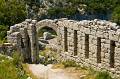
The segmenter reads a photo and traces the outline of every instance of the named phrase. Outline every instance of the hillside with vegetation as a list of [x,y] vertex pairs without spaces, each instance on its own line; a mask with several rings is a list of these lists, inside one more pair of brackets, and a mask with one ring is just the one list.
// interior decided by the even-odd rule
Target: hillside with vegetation
[[[9,26],[13,25],[20,22],[25,21],[23,20],[29,16],[26,15],[32,15],[28,18],[32,18],[37,15],[37,18],[40,19],[51,18],[49,19],[60,18],[65,18],[76,19],[76,18],[80,20],[83,15],[83,19],[88,19],[97,18],[98,15],[104,19],[104,17],[107,17],[108,20],[115,22],[119,24],[120,24],[120,20],[119,22],[120,16],[120,1],[118,0],[33,0],[35,1],[31,0],[0,0],[0,33],[0,40],[4,40],[6,36],[7,32],[6,32],[9,28]],[[89,17],[84,18],[84,16],[88,16],[91,15],[93,16]],[[27,3],[30,7],[26,6]],[[36,5],[38,7],[33,7]],[[29,10],[28,8],[30,8],[30,12]],[[102,19],[100,18],[98,17],[98,19]]]
[[[85,19],[94,19],[94,17],[100,19],[104,19],[109,20],[114,22],[118,22],[116,23],[120,24],[119,22],[119,18],[120,12],[119,13],[120,1],[118,0],[35,0],[37,1],[26,0],[30,6],[38,5],[36,6],[40,8],[38,9],[39,8],[34,8],[35,10],[34,14],[38,15],[37,19],[38,17],[39,19],[48,18],[65,18],[76,19],[80,20]],[[83,18],[81,19],[82,16],[89,16],[85,18]],[[89,17],[90,16],[92,17]]]

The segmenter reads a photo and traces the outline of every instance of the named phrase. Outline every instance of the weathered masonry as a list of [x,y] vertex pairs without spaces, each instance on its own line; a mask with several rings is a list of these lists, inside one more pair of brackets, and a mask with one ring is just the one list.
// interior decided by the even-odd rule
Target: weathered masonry
[[99,70],[103,69],[108,71],[116,76],[120,76],[120,26],[119,26],[115,23],[103,20],[96,20],[98,19],[92,20],[75,21],[73,20],[63,19],[47,20],[49,19],[43,20],[38,22],[34,20],[31,20],[27,19],[27,20],[21,23],[10,27],[10,31],[8,31],[8,42],[11,43],[16,46],[17,50],[23,54],[25,60],[32,60],[32,62],[37,63],[38,59],[39,59],[38,54],[38,49],[37,30],[47,26],[53,29],[57,32],[57,47],[58,53],[62,59],[69,59],[74,60],[81,65],[91,67],[97,70]]

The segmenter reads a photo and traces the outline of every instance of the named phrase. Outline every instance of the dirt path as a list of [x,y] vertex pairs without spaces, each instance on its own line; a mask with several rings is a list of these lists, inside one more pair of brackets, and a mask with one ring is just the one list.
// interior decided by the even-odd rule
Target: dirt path
[[52,69],[52,65],[45,66],[40,64],[36,65],[35,64],[32,64],[28,65],[31,72],[39,79],[82,79],[79,77],[85,76],[79,73],[73,72],[69,72],[64,69]]

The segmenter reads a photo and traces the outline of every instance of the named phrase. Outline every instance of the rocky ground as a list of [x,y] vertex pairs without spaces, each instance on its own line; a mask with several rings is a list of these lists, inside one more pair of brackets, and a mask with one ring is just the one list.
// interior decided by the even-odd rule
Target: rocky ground
[[64,69],[66,68],[57,68],[53,69],[52,66],[54,65],[49,65],[45,66],[40,64],[37,65],[33,64],[29,64],[28,66],[30,71],[39,79],[82,79],[85,75],[83,72],[79,73],[81,72],[76,72],[72,69],[70,68]]
[[57,37],[56,39],[57,36],[56,35],[52,35],[52,34],[48,32],[44,32],[43,35],[43,37],[39,37],[38,41],[39,39],[39,49],[41,50],[45,48],[48,48],[57,49],[58,45],[57,47]]

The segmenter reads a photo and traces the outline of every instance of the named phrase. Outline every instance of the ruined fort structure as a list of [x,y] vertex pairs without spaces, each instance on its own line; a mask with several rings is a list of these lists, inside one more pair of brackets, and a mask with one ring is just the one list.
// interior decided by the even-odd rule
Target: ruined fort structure
[[23,54],[25,60],[27,61],[31,59],[33,63],[37,63],[37,62],[39,59],[38,51],[39,53],[38,47],[38,43],[37,32],[40,28],[41,29],[46,26],[51,28],[56,31],[57,35],[57,44],[56,44],[58,48],[57,47],[58,52],[57,52],[60,56],[60,58],[64,59],[68,59],[75,60],[75,61],[83,66],[91,67],[97,70],[106,70],[115,75],[115,76],[119,76],[120,74],[120,26],[119,26],[115,23],[103,20],[96,20],[98,19],[92,20],[88,20],[78,21],[70,20],[63,18],[65,19],[57,19],[53,20],[45,19],[47,20],[42,20],[38,22],[36,20],[32,20],[28,19],[23,22],[19,24],[15,24],[14,26],[11,26],[7,36],[8,40],[9,44],[10,43],[17,48],[18,51]]

